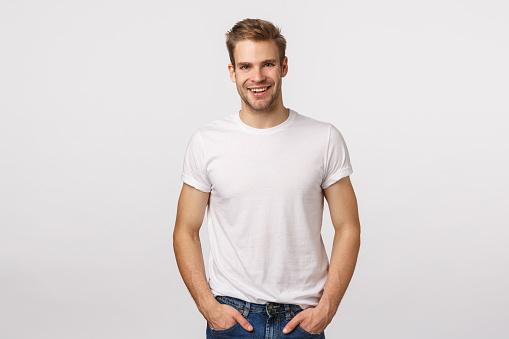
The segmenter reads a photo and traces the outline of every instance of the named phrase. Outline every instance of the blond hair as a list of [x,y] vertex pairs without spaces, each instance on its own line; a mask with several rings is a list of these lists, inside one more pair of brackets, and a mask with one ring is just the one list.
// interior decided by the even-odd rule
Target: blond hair
[[251,40],[255,41],[266,40],[273,40],[277,45],[279,53],[280,65],[282,65],[285,57],[286,44],[286,40],[282,34],[280,29],[270,22],[260,19],[245,19],[238,22],[233,26],[231,30],[226,33],[226,43],[231,63],[235,68],[234,51],[235,47],[238,42],[244,40]]

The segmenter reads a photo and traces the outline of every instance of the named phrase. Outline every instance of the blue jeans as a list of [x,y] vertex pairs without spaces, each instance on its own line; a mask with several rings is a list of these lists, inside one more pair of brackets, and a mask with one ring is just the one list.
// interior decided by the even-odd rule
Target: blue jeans
[[229,328],[217,330],[211,328],[207,323],[207,339],[239,338],[264,339],[279,339],[316,338],[325,339],[324,332],[318,333],[311,333],[306,331],[299,324],[291,333],[285,334],[282,331],[286,324],[297,314],[303,310],[299,305],[287,304],[269,303],[264,305],[251,303],[235,298],[224,296],[219,296],[215,298],[219,303],[231,306],[238,310],[250,323],[254,327],[253,331],[247,331],[237,322]]

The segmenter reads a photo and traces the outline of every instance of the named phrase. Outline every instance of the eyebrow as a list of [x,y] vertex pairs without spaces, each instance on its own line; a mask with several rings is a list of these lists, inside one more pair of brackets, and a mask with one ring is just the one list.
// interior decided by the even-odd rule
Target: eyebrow
[[[276,64],[277,60],[275,59],[268,59],[260,62],[262,64],[268,63],[272,63]],[[248,66],[252,65],[252,63],[246,62],[239,62],[238,64],[237,62],[237,67]]]
[[275,59],[268,59],[266,60],[265,60],[261,63],[275,63],[278,61]]

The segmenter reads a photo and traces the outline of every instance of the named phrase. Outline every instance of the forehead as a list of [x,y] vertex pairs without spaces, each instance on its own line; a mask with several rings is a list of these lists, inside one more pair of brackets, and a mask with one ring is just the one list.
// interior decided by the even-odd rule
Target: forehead
[[248,40],[242,40],[237,43],[234,50],[234,55],[235,63],[253,63],[262,62],[265,60],[274,59],[279,60],[279,52],[276,43],[272,40],[264,40],[260,41]]

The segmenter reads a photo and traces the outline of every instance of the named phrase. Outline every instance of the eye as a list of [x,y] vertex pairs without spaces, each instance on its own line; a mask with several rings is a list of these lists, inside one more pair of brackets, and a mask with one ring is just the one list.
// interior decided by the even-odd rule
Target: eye
[[272,63],[266,63],[265,66],[267,67],[271,67],[275,65]]
[[239,68],[245,70],[248,69],[249,66],[245,65],[244,65]]

